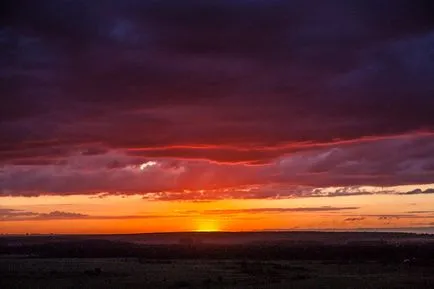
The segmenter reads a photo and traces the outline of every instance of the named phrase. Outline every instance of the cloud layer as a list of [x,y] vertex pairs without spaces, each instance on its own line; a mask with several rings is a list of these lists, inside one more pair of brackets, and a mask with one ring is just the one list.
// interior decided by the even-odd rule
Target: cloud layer
[[[95,154],[83,153],[65,157],[62,161],[46,164],[6,164],[0,170],[0,194],[4,196],[28,196],[49,195],[98,194],[102,196],[109,194],[141,194],[146,198],[160,200],[196,200],[268,198],[315,197],[332,197],[386,193],[406,195],[432,193],[432,189],[405,191],[395,191],[387,186],[424,183],[431,184],[434,179],[434,149],[431,136],[409,136],[371,142],[334,146],[294,153],[280,157],[267,164],[256,165],[219,163],[202,160],[163,158],[150,160],[145,158],[129,155],[122,151],[111,151]],[[366,189],[362,186],[376,186],[376,189]],[[330,186],[339,188],[327,190]]]
[[321,207],[306,207],[284,208],[261,208],[239,209],[212,210],[198,211],[194,210],[186,211],[180,211],[175,215],[151,215],[147,214],[135,215],[106,215],[102,216],[60,211],[54,211],[47,213],[38,213],[29,211],[5,208],[0,208],[0,221],[38,221],[49,220],[82,219],[97,220],[124,219],[173,218],[178,218],[189,217],[195,215],[218,215],[222,216],[244,214],[281,214],[291,212],[305,213],[347,211],[355,210],[359,207],[341,207],[323,206]]
[[[260,1],[100,1],[21,1],[2,2],[0,24],[0,195],[23,195],[95,193],[153,193],[156,198],[187,198],[186,190],[241,188],[245,186],[284,185],[291,188],[310,187],[434,183],[434,97],[434,59],[432,53],[434,42],[434,6],[431,1]],[[229,193],[214,191],[227,197],[250,196],[246,191],[234,190]],[[159,164],[141,171],[136,168],[149,160]]]

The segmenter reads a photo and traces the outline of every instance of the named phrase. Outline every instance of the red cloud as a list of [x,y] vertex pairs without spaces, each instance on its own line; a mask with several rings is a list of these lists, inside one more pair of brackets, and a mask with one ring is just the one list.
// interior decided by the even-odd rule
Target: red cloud
[[[102,192],[110,194],[143,194],[151,198],[159,199],[200,200],[226,198],[270,198],[312,196],[321,196],[322,192],[313,189],[331,186],[360,186],[364,185],[389,186],[400,184],[432,183],[434,178],[433,158],[420,158],[420,154],[429,156],[434,149],[431,136],[403,137],[329,147],[290,154],[265,164],[255,166],[243,164],[228,164],[211,162],[204,160],[183,160],[168,158],[146,159],[125,154],[121,151],[112,151],[102,154],[70,156],[60,163],[37,165],[7,165],[0,171],[1,191],[2,195],[78,194],[98,194]],[[328,192],[326,196],[338,196],[352,194],[369,194],[364,191],[344,191]],[[152,166],[140,166],[151,160]]]

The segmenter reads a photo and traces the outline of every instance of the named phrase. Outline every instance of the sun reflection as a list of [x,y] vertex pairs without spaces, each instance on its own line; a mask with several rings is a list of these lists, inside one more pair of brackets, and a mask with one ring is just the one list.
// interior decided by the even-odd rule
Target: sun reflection
[[205,220],[201,219],[203,220],[198,220],[196,226],[196,230],[194,231],[201,232],[215,232],[220,231],[220,225],[218,221],[214,219],[207,219]]

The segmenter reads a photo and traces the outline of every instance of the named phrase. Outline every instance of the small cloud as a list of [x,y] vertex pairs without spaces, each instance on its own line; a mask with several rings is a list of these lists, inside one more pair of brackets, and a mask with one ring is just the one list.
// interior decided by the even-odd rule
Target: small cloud
[[139,166],[140,170],[143,170],[141,171],[148,169],[146,168],[150,168],[156,166],[158,163],[154,161],[148,161],[144,163],[143,163]]
[[72,219],[85,218],[90,216],[88,215],[78,213],[70,212],[57,211],[53,211],[49,213],[42,213],[37,215],[37,218],[40,219]]
[[25,217],[37,216],[38,215],[37,213],[25,211],[21,210],[4,208],[0,208],[0,219],[14,218]]
[[385,216],[380,216],[379,215],[378,220],[390,220],[395,219],[397,220],[401,218],[401,216],[387,215],[383,215]]
[[[353,196],[370,195],[375,194],[372,192],[331,192],[333,193],[329,193],[325,195],[323,196],[325,197],[338,197]],[[319,196],[313,196],[316,197],[321,197]]]
[[0,220],[3,221],[26,220],[40,220],[67,219],[71,219],[86,218],[90,216],[88,215],[72,212],[54,211],[47,213],[39,213],[28,211],[13,209],[4,208],[0,208]]
[[434,189],[432,188],[430,188],[425,190],[417,189],[411,191],[400,193],[398,194],[402,195],[409,195],[426,194],[434,194]]
[[406,213],[413,214],[423,214],[434,213],[434,210],[421,210],[419,211],[409,211]]
[[371,214],[355,215],[347,214],[344,216],[351,217],[365,217],[365,218],[369,217],[376,218],[379,220],[383,220],[402,219],[421,219],[434,218],[434,215],[423,215],[415,214],[406,213],[402,214]]
[[366,219],[363,217],[351,217],[349,218],[344,219],[345,222],[356,222],[361,221]]

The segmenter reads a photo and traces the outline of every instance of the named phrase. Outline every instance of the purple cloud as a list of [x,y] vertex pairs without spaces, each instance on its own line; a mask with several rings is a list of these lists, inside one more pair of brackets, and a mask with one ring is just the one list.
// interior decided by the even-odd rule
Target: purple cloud
[[[433,6],[430,1],[346,1],[325,4],[321,1],[186,1],[107,1],[99,4],[82,1],[25,1],[1,3],[0,32],[0,163],[0,196],[59,194],[123,194],[139,193],[165,199],[200,199],[200,195],[184,191],[236,188],[231,192],[219,192],[225,196],[235,198],[316,195],[299,187],[356,186],[367,185],[386,186],[434,182],[433,109],[434,76],[432,50],[434,35]],[[272,192],[265,189],[249,192],[236,190],[248,186],[267,186],[271,184],[287,186],[286,191]],[[148,161],[156,161],[160,165],[141,172],[137,167]],[[349,194],[337,191],[334,196]]]

